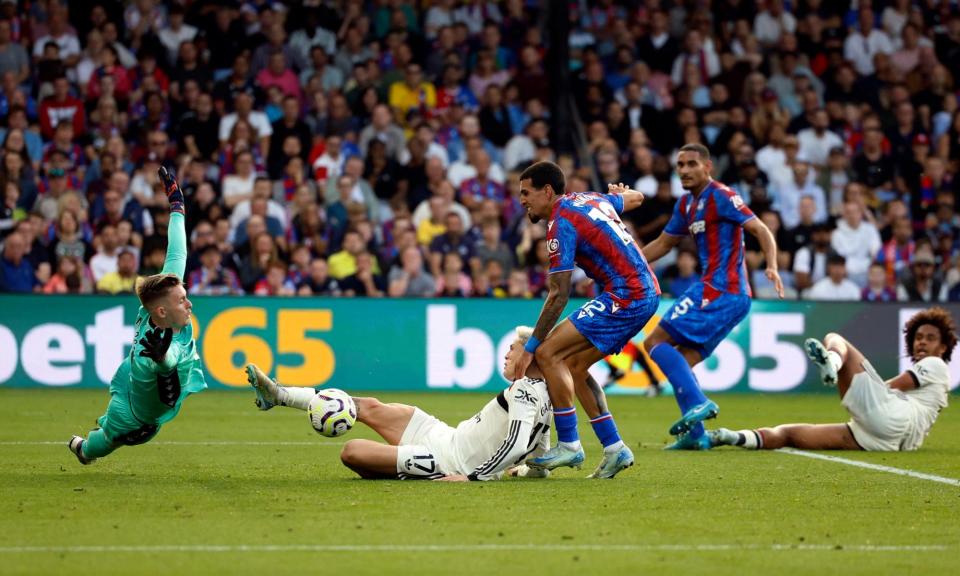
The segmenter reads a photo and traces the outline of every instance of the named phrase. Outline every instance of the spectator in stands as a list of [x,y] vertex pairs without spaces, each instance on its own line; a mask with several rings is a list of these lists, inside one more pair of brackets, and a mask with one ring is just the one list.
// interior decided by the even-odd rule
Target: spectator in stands
[[118,252],[116,270],[103,274],[101,278],[97,281],[97,292],[115,295],[123,293],[133,293],[135,284],[137,277],[137,257],[135,253],[129,250],[123,249]]
[[387,155],[392,158],[396,158],[398,153],[405,147],[405,137],[401,128],[395,124],[390,108],[383,103],[374,107],[371,123],[360,132],[359,139],[359,144],[362,155],[366,155],[370,142],[374,139],[378,139],[386,145]]
[[838,221],[837,227],[831,238],[831,246],[837,253],[845,258],[846,271],[854,282],[859,285],[865,285],[867,269],[880,250],[881,246],[880,236],[876,228],[872,223],[864,221],[864,209],[857,203],[853,201],[846,201],[843,207],[842,219]]
[[912,261],[916,246],[913,240],[913,229],[911,221],[906,217],[900,217],[894,222],[892,237],[882,247],[877,256],[876,262],[884,271],[886,285],[892,289],[896,286],[900,277]]
[[27,293],[41,290],[42,284],[30,263],[25,257],[26,243],[22,235],[18,232],[12,232],[5,240],[0,261],[0,292]]
[[309,274],[298,287],[298,295],[341,296],[342,292],[339,282],[329,276],[328,262],[320,258],[311,260]]
[[875,28],[874,11],[869,7],[859,8],[858,17],[858,26],[846,39],[844,43],[844,58],[852,62],[857,72],[865,77],[874,73],[874,59],[877,54],[891,54],[894,50],[893,43],[885,31]]
[[814,228],[810,244],[799,249],[795,255],[793,271],[797,290],[801,292],[810,288],[817,282],[826,276],[827,260],[830,252],[832,231],[828,224],[820,224]]
[[910,274],[906,275],[899,283],[897,287],[897,300],[902,301],[934,303],[938,302],[945,302],[947,298],[947,287],[936,274],[936,261],[928,244],[916,249],[910,267]]
[[267,264],[266,274],[256,284],[252,293],[258,296],[294,296],[296,293],[296,289],[293,283],[287,276],[287,266],[283,261],[277,260],[272,260]]
[[794,229],[800,222],[799,204],[802,198],[809,197],[813,199],[815,207],[814,222],[824,222],[828,216],[826,195],[822,189],[814,183],[811,172],[811,164],[805,156],[798,155],[791,165],[792,177],[790,181],[782,181],[775,186],[774,199],[774,206],[781,215],[784,226],[788,229]]
[[429,264],[432,275],[436,278],[440,278],[446,271],[445,256],[450,253],[457,253],[461,264],[466,263],[469,267],[465,272],[471,275],[479,271],[480,263],[476,255],[476,247],[474,241],[465,234],[465,226],[460,216],[455,211],[448,211],[444,218],[445,231],[432,240],[429,247]]
[[877,263],[872,263],[869,269],[867,286],[861,291],[861,300],[865,302],[895,302],[897,298],[896,290],[887,283],[887,273],[883,264]]
[[363,251],[356,255],[356,270],[353,274],[342,279],[340,284],[346,296],[370,297],[383,297],[387,289],[386,282],[377,269],[376,260],[369,252]]
[[419,248],[415,246],[408,246],[400,253],[400,263],[392,267],[388,276],[388,295],[392,297],[432,297],[436,291],[435,279],[425,269],[422,255]]
[[846,261],[842,255],[834,253],[827,258],[827,275],[813,285],[806,295],[807,299],[830,301],[853,301],[861,299],[861,289],[847,278]]

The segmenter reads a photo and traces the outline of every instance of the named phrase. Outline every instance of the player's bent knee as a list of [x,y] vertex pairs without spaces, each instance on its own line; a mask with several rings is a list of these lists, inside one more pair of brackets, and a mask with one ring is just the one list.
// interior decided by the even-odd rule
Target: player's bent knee
[[362,460],[362,442],[358,440],[349,440],[344,445],[341,451],[340,457],[343,464],[349,466],[356,466],[360,464]]
[[540,366],[549,365],[556,360],[557,356],[556,352],[551,345],[542,345],[535,351],[534,356],[535,359]]
[[653,348],[662,343],[669,341],[669,337],[665,331],[662,328],[658,327],[652,333],[644,339],[643,344],[644,350],[649,354],[652,352]]

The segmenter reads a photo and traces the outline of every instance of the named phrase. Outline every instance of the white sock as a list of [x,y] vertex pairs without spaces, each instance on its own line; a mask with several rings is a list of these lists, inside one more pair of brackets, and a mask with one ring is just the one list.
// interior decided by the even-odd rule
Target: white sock
[[308,408],[310,400],[316,395],[316,391],[311,387],[279,387],[278,400],[280,405],[286,406],[306,411]]
[[610,445],[603,448],[604,452],[608,454],[613,454],[618,452],[625,446],[622,440]]
[[736,445],[746,449],[751,449],[755,450],[762,447],[762,438],[756,430],[742,430],[735,433],[739,437]]
[[571,442],[558,442],[559,446],[565,449],[573,451],[577,451],[581,449],[581,442],[578,440]]
[[842,369],[842,358],[836,351],[830,350],[827,353],[827,360],[837,373]]

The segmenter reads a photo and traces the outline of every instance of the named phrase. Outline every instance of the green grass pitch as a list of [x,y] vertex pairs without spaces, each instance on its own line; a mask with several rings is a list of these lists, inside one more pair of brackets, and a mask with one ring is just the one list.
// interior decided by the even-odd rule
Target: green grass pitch
[[[960,567],[960,487],[776,452],[757,453],[728,448],[705,453],[662,452],[677,411],[673,398],[612,397],[611,404],[624,438],[634,450],[638,464],[610,482],[583,479],[600,457],[590,429],[582,427],[588,459],[583,471],[564,469],[549,479],[460,484],[358,480],[338,462],[340,440],[321,438],[309,428],[305,413],[284,409],[258,413],[249,393],[206,392],[187,400],[180,415],[149,445],[125,448],[87,468],[79,465],[64,444],[71,434],[85,432],[107,404],[106,391],[0,389],[0,574],[375,574],[679,574],[957,574]],[[722,426],[743,427],[794,421],[840,422],[845,415],[835,396],[718,396]],[[844,453],[837,456],[952,478],[960,478],[960,407],[946,409],[921,452],[892,454]],[[380,394],[381,399],[416,404],[452,424],[473,414],[488,398],[485,394]],[[375,437],[360,424],[346,438]]]

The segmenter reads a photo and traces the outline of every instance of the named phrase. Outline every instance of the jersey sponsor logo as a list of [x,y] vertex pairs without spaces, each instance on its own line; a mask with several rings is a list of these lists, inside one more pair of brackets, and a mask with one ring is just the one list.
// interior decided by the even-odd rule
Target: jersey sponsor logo
[[702,234],[705,230],[705,220],[699,220],[692,223],[689,228],[691,234]]
[[558,239],[554,238],[548,241],[547,244],[548,253],[554,254],[558,252],[560,248]]
[[606,307],[604,303],[598,300],[592,300],[584,305],[580,310],[577,317],[578,319],[582,319],[587,316],[593,318],[595,313],[601,313],[606,311]]
[[515,401],[533,406],[537,404],[536,398],[532,395],[526,390],[522,389],[517,389],[514,398]]

